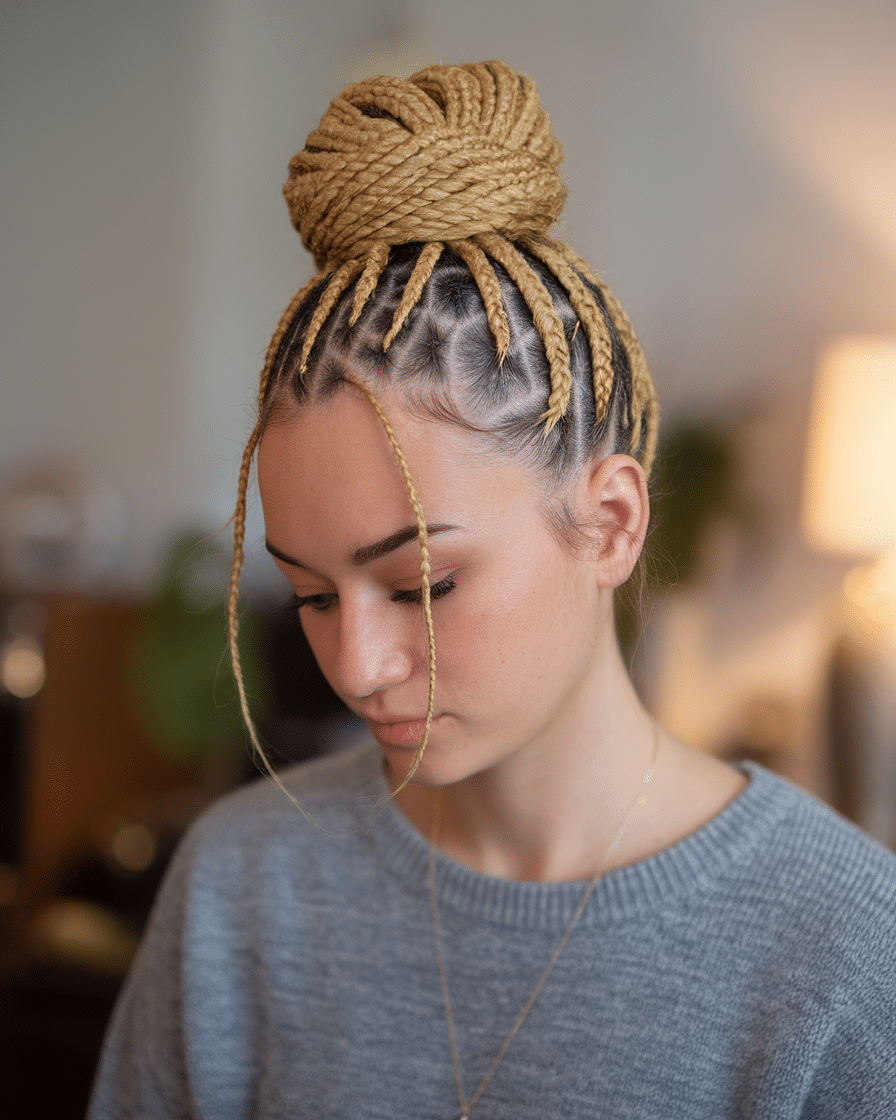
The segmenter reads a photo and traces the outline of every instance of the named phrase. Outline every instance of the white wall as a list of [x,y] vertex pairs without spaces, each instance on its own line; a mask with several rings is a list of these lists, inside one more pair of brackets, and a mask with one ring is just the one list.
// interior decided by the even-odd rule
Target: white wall
[[307,275],[309,258],[290,229],[280,191],[287,163],[340,85],[346,60],[379,34],[383,14],[359,0],[324,5],[226,0],[41,0],[40,4],[5,6],[0,61],[0,142],[3,170],[0,198],[5,228],[2,262],[2,396],[0,400],[0,480],[47,456],[76,462],[123,490],[130,512],[126,583],[148,578],[169,535],[185,525],[219,526],[232,512],[237,469],[261,357],[279,312]]
[[[190,66],[198,42],[198,12],[173,2],[145,5],[104,0],[73,4],[58,1],[4,7],[0,91],[4,248],[2,256],[2,402],[0,406],[0,467],[6,472],[46,455],[75,458],[124,489],[141,512],[135,521],[158,530],[169,520],[188,515],[198,496],[183,480],[184,408],[187,390],[184,356],[189,335],[192,271],[183,250],[189,231],[186,198],[190,157]],[[140,535],[145,549],[151,533]]]
[[404,2],[230,0],[46,0],[4,7],[0,89],[4,234],[0,477],[46,452],[75,457],[123,488],[133,509],[129,578],[145,576],[166,534],[187,521],[213,525],[229,516],[258,366],[279,311],[307,276],[310,264],[288,222],[280,191],[287,163],[348,73],[389,54],[457,61],[498,56],[535,76],[566,150],[565,173],[571,193],[564,232],[609,279],[641,332],[670,417],[691,409],[719,413],[786,387],[794,402],[782,408],[774,480],[758,478],[786,493],[782,519],[796,504],[804,409],[815,351],[827,336],[843,328],[896,331],[896,237],[892,139],[896,134],[896,9],[884,0],[834,5],[825,0],[755,0],[749,6],[710,0],[408,0]]

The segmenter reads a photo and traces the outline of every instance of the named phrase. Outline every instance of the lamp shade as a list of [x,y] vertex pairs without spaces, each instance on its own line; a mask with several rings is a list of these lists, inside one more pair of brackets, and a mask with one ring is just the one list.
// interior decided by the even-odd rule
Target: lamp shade
[[877,555],[896,544],[896,338],[873,336],[847,336],[834,339],[820,356],[808,434],[803,507],[803,531],[810,544],[824,551],[852,555]]

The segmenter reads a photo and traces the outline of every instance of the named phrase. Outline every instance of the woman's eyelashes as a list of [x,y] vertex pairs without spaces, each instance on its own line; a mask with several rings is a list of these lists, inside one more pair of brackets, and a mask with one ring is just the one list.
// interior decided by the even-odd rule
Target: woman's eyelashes
[[337,598],[334,593],[321,593],[302,596],[294,594],[286,605],[287,610],[300,609],[308,606],[320,613],[324,613],[334,606]]
[[[319,613],[326,613],[336,605],[338,597],[334,592],[308,595],[294,595],[287,604],[287,609],[292,610],[308,607]],[[430,600],[434,601],[446,595],[456,587],[456,576],[452,573],[430,586]],[[402,604],[418,605],[422,603],[422,587],[392,592],[391,601]]]
[[[451,574],[430,586],[430,599],[435,600],[447,594],[456,587],[456,576]],[[391,597],[393,602],[411,604],[422,604],[422,587],[409,590],[395,591]]]

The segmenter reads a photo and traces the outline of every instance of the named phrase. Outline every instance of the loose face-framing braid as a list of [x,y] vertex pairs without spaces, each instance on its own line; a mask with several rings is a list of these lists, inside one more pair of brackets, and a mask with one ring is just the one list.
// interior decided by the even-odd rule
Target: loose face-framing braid
[[562,154],[532,80],[500,62],[426,68],[407,81],[382,76],[349,86],[332,102],[319,127],[292,161],[284,192],[293,222],[319,271],[286,309],[269,347],[261,378],[258,419],[243,455],[234,523],[234,554],[228,601],[230,646],[240,701],[253,744],[270,773],[249,712],[238,656],[238,583],[244,555],[246,492],[253,457],[270,410],[280,403],[307,404],[325,400],[349,382],[361,390],[379,415],[401,468],[420,531],[423,598],[430,652],[430,690],[426,731],[406,782],[417,768],[428,734],[433,704],[435,649],[429,605],[425,522],[407,464],[374,390],[381,385],[399,390],[410,407],[470,427],[506,454],[519,456],[539,468],[555,493],[547,517],[561,530],[571,519],[561,497],[562,485],[598,455],[627,451],[649,472],[657,441],[658,409],[646,362],[631,325],[609,288],[573,250],[547,232],[561,213],[567,192],[558,172]]
[[422,737],[408,772],[394,792],[399,792],[415,775],[428,742],[434,711],[436,667],[435,639],[431,607],[430,566],[427,525],[416,487],[405,457],[391,423],[379,400],[363,382],[351,380],[352,384],[364,394],[379,418],[399,466],[405,485],[409,502],[414,512],[417,526],[421,574],[421,598],[427,637],[429,678],[427,706]]

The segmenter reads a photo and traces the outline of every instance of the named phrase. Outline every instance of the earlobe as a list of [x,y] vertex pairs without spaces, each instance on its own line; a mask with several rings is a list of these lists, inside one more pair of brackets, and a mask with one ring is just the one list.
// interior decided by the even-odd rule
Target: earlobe
[[600,532],[601,548],[597,560],[600,586],[610,588],[618,587],[628,579],[642,550],[649,520],[649,500],[644,472],[639,463],[628,455],[618,454],[607,457],[593,466],[588,476],[588,499],[591,515]]

